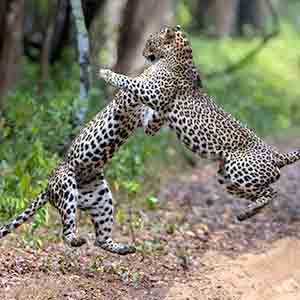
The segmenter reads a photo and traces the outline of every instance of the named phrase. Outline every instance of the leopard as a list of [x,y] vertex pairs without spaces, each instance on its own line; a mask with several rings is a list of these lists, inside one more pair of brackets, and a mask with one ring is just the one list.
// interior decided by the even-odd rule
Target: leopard
[[143,56],[152,63],[147,72],[147,77],[140,76],[132,77],[116,73],[108,69],[100,69],[99,76],[107,83],[119,89],[132,94],[137,103],[143,103],[158,113],[171,130],[175,132],[180,142],[199,157],[215,161],[218,167],[216,176],[218,181],[229,194],[247,201],[247,205],[237,213],[236,218],[239,221],[247,220],[258,213],[275,199],[277,195],[276,189],[272,186],[280,177],[280,169],[299,160],[300,156],[300,150],[296,150],[285,153],[280,152],[277,148],[268,144],[251,129],[227,112],[197,83],[201,76],[196,72],[191,43],[181,26],[165,26],[159,31],[151,35],[146,42],[143,52]]
[[79,247],[87,242],[86,238],[77,235],[76,228],[76,217],[78,209],[88,213],[94,226],[95,234],[95,245],[112,253],[123,255],[134,253],[136,249],[134,246],[115,242],[112,237],[112,230],[114,219],[114,210],[112,194],[104,174],[104,168],[118,150],[138,128],[144,128],[145,135],[155,135],[160,129],[163,124],[158,113],[146,106],[134,100],[134,95],[120,90],[108,105],[83,127],[70,145],[63,158],[49,178],[47,186],[27,207],[24,211],[8,223],[0,228],[0,239],[32,217],[36,211],[48,202],[57,209],[61,219],[63,240],[71,247]]

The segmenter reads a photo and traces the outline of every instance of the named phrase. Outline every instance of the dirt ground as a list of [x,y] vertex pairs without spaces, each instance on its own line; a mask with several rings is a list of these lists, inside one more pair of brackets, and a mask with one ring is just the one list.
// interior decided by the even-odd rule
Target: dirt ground
[[[300,300],[300,262],[298,258],[300,246],[300,197],[300,162],[283,170],[281,179],[278,184],[279,198],[262,213],[243,223],[236,222],[235,216],[246,203],[228,196],[215,181],[215,166],[210,164],[196,168],[185,174],[176,174],[175,178],[162,187],[159,197],[163,203],[159,209],[141,212],[145,225],[136,232],[136,241],[143,246],[136,254],[124,257],[109,254],[93,246],[93,236],[91,226],[87,229],[89,233],[89,243],[77,250],[67,249],[61,242],[49,241],[41,249],[33,249],[17,241],[18,236],[14,234],[0,242],[0,299],[7,300],[17,299],[64,300],[94,299],[117,300],[241,300]],[[128,242],[128,226],[117,226],[116,231],[116,239]],[[281,140],[277,144],[296,148],[300,141]]]

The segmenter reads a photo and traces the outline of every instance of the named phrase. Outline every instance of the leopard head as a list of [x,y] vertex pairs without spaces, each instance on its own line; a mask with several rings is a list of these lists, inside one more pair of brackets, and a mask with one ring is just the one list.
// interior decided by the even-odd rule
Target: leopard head
[[189,42],[186,37],[184,33],[179,25],[178,25],[174,27],[167,26],[163,27],[160,31],[151,35],[147,41],[143,51],[143,55],[148,61],[153,62],[162,58],[168,59],[176,57],[177,59],[177,63],[183,63],[187,59],[192,59],[192,49]]
[[160,60],[164,59],[172,69],[189,80],[197,82],[201,81],[199,73],[198,74],[197,69],[193,62],[192,49],[190,43],[185,34],[179,25],[173,27],[169,26],[165,26],[158,32],[151,35],[147,41],[143,51],[143,55],[149,63],[155,63]]

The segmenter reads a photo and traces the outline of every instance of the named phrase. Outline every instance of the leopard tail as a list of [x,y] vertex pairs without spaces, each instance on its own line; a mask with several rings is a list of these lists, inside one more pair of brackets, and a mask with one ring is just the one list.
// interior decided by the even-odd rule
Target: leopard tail
[[42,192],[35,200],[31,202],[25,210],[24,212],[23,212],[14,219],[7,224],[2,227],[0,227],[0,238],[2,238],[21,225],[34,215],[36,211],[48,202],[48,197],[47,192]]
[[284,153],[280,154],[277,165],[280,169],[281,168],[294,163],[299,160],[300,160],[300,150],[294,150],[296,151],[287,152],[289,153]]

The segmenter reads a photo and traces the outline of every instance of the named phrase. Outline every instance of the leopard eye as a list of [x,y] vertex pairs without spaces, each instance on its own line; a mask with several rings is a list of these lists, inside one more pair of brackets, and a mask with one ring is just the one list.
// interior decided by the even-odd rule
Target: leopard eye
[[154,54],[152,54],[148,56],[147,59],[152,62],[153,62],[157,59],[156,58]]

